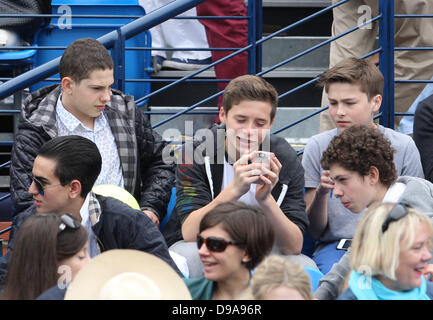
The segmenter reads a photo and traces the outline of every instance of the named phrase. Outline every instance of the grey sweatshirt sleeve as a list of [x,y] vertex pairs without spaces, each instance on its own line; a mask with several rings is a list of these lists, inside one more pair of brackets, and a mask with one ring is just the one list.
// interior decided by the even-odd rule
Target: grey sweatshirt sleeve
[[343,256],[338,263],[335,263],[329,272],[319,281],[319,285],[317,289],[314,294],[315,298],[322,300],[335,300],[341,293],[346,278],[350,271],[350,266],[349,261],[350,253],[351,249],[349,249]]

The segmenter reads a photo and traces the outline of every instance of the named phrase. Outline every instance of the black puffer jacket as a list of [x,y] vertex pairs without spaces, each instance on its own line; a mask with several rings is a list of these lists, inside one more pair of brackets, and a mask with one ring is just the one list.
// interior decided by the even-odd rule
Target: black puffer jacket
[[[0,0],[0,14],[52,14],[51,0]],[[30,43],[33,43],[33,36],[40,26],[50,21],[50,18],[39,18],[17,17],[0,18],[0,28],[13,30],[19,34],[21,38]]]
[[[115,139],[122,168],[125,189],[135,196],[139,203],[141,208],[151,210],[159,216],[160,221],[164,218],[171,194],[171,189],[174,185],[174,164],[166,164],[163,160],[162,156],[166,143],[159,134],[152,130],[148,119],[140,109],[136,107],[132,96],[125,95],[119,91],[112,89],[111,101],[107,104],[105,110],[112,133]],[[42,144],[58,135],[55,106],[61,91],[60,86],[54,85],[39,90],[33,93],[24,101],[19,124],[19,130],[16,134],[11,156],[10,179],[10,187],[12,199],[15,205],[15,215],[31,205],[33,199],[28,192],[28,175],[32,172],[33,162]]]
[[[154,255],[167,262],[182,278],[183,276],[175,263],[170,256],[167,245],[157,226],[152,222],[148,216],[133,209],[119,200],[113,198],[96,195],[96,199],[99,204],[100,209],[100,213],[97,218],[97,222],[92,227],[101,252],[107,251],[113,249],[133,249],[143,251]],[[36,207],[32,206],[15,217],[13,221],[7,253],[0,261],[0,287],[3,287],[18,230],[27,218],[36,214]]]

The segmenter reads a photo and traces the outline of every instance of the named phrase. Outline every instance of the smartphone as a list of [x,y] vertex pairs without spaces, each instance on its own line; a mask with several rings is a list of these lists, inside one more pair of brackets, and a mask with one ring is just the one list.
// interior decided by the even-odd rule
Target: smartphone
[[352,239],[341,239],[338,244],[337,247],[338,250],[346,250],[346,252],[351,245]]
[[270,168],[270,163],[271,159],[275,157],[275,154],[271,152],[259,151],[255,154],[255,155],[252,160],[253,163],[264,163],[268,165]]
[[[252,160],[252,163],[262,163],[266,164],[267,167],[270,168],[270,163],[271,159],[275,157],[275,154],[271,152],[268,152],[260,151],[256,153]],[[253,183],[259,184],[263,184],[263,181],[259,180]]]

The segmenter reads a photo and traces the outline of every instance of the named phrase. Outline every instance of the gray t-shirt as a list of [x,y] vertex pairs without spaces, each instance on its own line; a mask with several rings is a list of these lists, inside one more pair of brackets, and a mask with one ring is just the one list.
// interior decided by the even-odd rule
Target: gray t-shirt
[[[392,147],[396,150],[394,156],[394,162],[398,176],[412,176],[424,178],[419,152],[412,138],[409,136],[379,125],[379,129],[390,142]],[[319,241],[324,242],[336,241],[343,238],[352,238],[355,232],[356,227],[363,214],[357,214],[353,213],[342,205],[340,200],[330,193],[328,203],[328,224]],[[338,134],[337,129],[333,129],[311,137],[305,148],[302,160],[302,164],[305,171],[305,188],[315,188],[319,187],[321,175],[323,171],[320,162],[323,153],[327,148],[332,138]]]

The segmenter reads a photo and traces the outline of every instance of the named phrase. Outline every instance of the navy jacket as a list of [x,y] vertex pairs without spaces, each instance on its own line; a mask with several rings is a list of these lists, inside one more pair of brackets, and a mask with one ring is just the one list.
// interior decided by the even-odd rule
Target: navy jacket
[[[148,253],[153,254],[166,262],[182,277],[184,277],[171,257],[169,253],[167,245],[161,233],[157,227],[146,214],[132,208],[121,201],[113,198],[96,195],[101,208],[101,213],[98,221],[92,228],[97,240],[99,246],[102,252],[114,249],[132,249],[144,251]],[[36,214],[36,207],[32,206],[23,212],[14,217],[7,252],[0,262],[0,286],[3,286],[5,279],[17,232],[24,221],[30,216]]]

